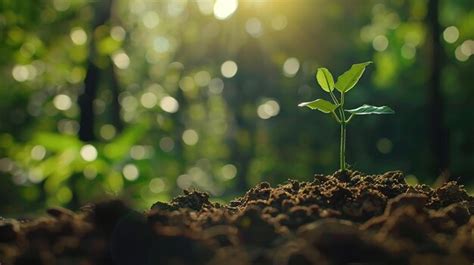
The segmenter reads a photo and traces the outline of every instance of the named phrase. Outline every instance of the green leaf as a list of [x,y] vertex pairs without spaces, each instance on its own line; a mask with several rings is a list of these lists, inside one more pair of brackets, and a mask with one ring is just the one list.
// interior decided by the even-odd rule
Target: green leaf
[[386,114],[393,114],[395,113],[390,107],[386,106],[381,106],[379,107],[365,104],[355,109],[346,110],[344,111],[351,113],[355,115],[359,115]]
[[301,107],[307,107],[311,109],[315,109],[320,111],[324,113],[330,113],[334,111],[337,107],[337,106],[330,102],[322,99],[316,99],[316,100],[309,102],[304,102],[299,104],[298,106]]
[[41,132],[36,134],[33,141],[37,144],[43,145],[46,149],[51,151],[62,152],[68,149],[79,149],[82,145],[81,141],[77,139],[77,137],[72,136],[68,135],[64,135],[57,133]]
[[104,155],[108,158],[112,160],[119,160],[124,159],[128,153],[131,147],[139,141],[144,136],[148,129],[148,125],[142,124],[136,124],[128,128],[118,137],[112,142],[106,145],[104,149]]
[[352,65],[350,69],[338,77],[335,87],[342,93],[348,92],[351,89],[355,86],[361,77],[365,70],[366,66],[367,66],[373,62],[371,62],[371,61]]
[[334,80],[332,75],[328,69],[326,68],[318,68],[317,70],[316,77],[317,81],[321,87],[324,91],[329,92],[334,90]]

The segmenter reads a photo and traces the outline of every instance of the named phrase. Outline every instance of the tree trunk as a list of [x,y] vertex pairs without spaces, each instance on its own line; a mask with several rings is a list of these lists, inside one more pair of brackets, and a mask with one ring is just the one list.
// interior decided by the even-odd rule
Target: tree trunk
[[449,134],[447,129],[444,125],[444,105],[441,88],[441,80],[442,68],[444,61],[444,55],[441,40],[441,30],[439,22],[439,0],[429,0],[428,5],[427,25],[429,30],[429,38],[427,44],[429,52],[429,69],[427,86],[428,108],[429,120],[430,124],[429,129],[431,152],[433,156],[433,173],[437,174],[441,173],[447,177],[449,164]]
[[94,129],[94,125],[95,121],[93,103],[96,97],[98,85],[99,77],[99,70],[97,66],[90,60],[88,63],[87,71],[84,83],[84,90],[83,94],[79,96],[80,116],[80,120],[79,139],[83,141],[91,141],[95,140]]
[[114,68],[112,64],[112,62],[109,68],[112,95],[111,110],[111,121],[112,125],[116,128],[117,132],[121,132],[123,128],[123,123],[120,116],[121,107],[119,101],[120,87],[115,69]]
[[93,104],[96,97],[100,79],[100,70],[94,62],[96,54],[95,47],[95,39],[93,33],[98,27],[106,23],[110,18],[112,6],[112,0],[104,0],[97,3],[92,30],[91,39],[89,46],[89,54],[87,62],[87,70],[84,82],[84,92],[79,96],[78,103],[80,108],[79,135],[79,139],[83,141],[91,141],[95,140],[94,128],[95,124],[94,108]]

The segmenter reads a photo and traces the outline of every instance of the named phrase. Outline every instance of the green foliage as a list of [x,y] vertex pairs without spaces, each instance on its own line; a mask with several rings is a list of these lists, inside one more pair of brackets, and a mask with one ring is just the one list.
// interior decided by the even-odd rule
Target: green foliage
[[[352,119],[354,115],[390,114],[395,113],[392,109],[386,106],[377,107],[365,104],[355,109],[344,109],[345,99],[344,94],[354,87],[360,79],[365,70],[366,67],[373,62],[368,62],[355,64],[346,72],[339,76],[335,86],[340,92],[340,100],[337,99],[333,92],[334,87],[334,83],[332,75],[328,69],[324,68],[318,68],[316,76],[317,81],[323,90],[329,93],[334,103],[321,99],[317,99],[313,101],[300,103],[298,107],[307,107],[314,110],[318,110],[324,113],[331,113],[335,119],[340,125],[341,129],[341,134],[340,138],[341,142],[340,151],[340,169],[345,171],[346,165],[345,159],[346,141],[346,126]],[[346,120],[345,112],[352,113]]]
[[316,99],[316,100],[309,102],[304,102],[299,104],[298,106],[301,107],[307,107],[314,110],[315,109],[320,111],[324,113],[330,113],[337,109],[337,105],[323,99]]
[[355,109],[344,110],[354,115],[362,115],[381,114],[394,114],[394,112],[390,107],[386,106],[381,106],[379,107],[365,104]]
[[350,69],[338,77],[337,81],[335,85],[337,89],[338,90],[342,93],[346,93],[347,92],[355,86],[363,74],[365,70],[366,66],[367,66],[373,62],[363,62],[365,63],[361,63],[352,65]]
[[329,92],[333,91],[335,86],[333,77],[329,70],[326,68],[318,68],[316,76],[316,78],[319,84],[324,91]]

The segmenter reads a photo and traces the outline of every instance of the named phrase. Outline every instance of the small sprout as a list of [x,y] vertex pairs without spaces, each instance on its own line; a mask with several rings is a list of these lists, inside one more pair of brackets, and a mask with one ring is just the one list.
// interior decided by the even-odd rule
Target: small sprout
[[[307,107],[314,110],[318,110],[324,113],[331,114],[340,125],[341,130],[340,141],[340,169],[345,171],[346,167],[345,157],[346,145],[346,127],[355,115],[390,114],[396,113],[389,107],[385,106],[378,107],[365,104],[355,109],[344,109],[345,99],[345,94],[355,86],[363,74],[367,66],[371,64],[371,61],[352,65],[350,69],[339,76],[336,83],[335,83],[332,75],[327,68],[318,68],[316,75],[316,79],[318,83],[324,91],[329,93],[333,103],[323,99],[317,99],[313,101],[300,103],[298,107]],[[340,99],[337,98],[334,93],[334,89],[337,89],[340,93]],[[349,116],[346,119],[346,111]]]

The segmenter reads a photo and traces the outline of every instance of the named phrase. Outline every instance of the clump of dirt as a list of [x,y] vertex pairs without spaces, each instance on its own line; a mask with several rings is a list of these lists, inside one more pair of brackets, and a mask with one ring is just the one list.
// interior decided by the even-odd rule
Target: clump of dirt
[[77,212],[56,208],[47,210],[49,216],[27,221],[0,219],[0,263],[5,264],[116,264],[120,265],[167,264],[249,265],[254,264],[298,265],[315,264],[447,264],[470,265],[474,260],[474,198],[455,182],[448,182],[436,190],[424,185],[408,186],[401,172],[388,172],[382,175],[366,175],[356,171],[339,171],[332,175],[315,175],[313,181],[303,182],[292,180],[275,188],[265,182],[259,184],[240,197],[225,205],[210,202],[208,194],[197,191],[188,191],[169,202],[157,202],[145,213],[134,212],[121,201],[109,201],[87,206]]

